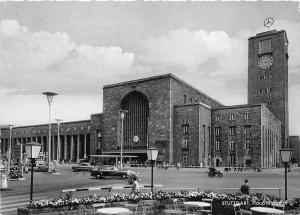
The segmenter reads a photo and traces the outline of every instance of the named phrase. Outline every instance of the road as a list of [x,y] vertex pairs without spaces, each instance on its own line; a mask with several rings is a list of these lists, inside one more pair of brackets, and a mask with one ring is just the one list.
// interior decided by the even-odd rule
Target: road
[[[284,188],[284,170],[282,169],[260,172],[226,172],[222,178],[208,178],[206,169],[181,169],[177,171],[174,167],[167,170],[154,168],[154,184],[159,184],[163,185],[163,189],[167,189],[176,188],[178,190],[190,188],[199,188],[200,191],[210,190],[218,192],[234,192],[237,190],[225,189],[226,188],[238,188],[243,182],[246,177],[249,181],[249,184],[251,188],[251,192],[263,192],[253,190],[253,188]],[[50,174],[42,172],[34,172],[34,199],[46,199],[58,197],[62,194],[60,190],[71,188],[93,187],[98,186],[102,187],[111,186],[119,186],[128,185],[127,181],[116,178],[96,179],[90,176],[90,174],[85,172],[73,173],[70,165],[60,165],[57,170],[58,174]],[[5,191],[1,191],[0,200],[1,206],[0,213],[7,215],[16,214],[16,208],[28,204],[29,200],[30,184],[30,174],[25,175],[26,180],[22,181],[9,181],[9,190]],[[300,197],[300,169],[293,169],[288,175],[288,190],[289,198],[294,197]],[[133,168],[139,172],[140,178],[140,184],[151,184],[151,168]],[[103,195],[111,195],[108,191],[96,192],[98,191],[88,192],[75,192],[74,197],[86,196],[92,193]],[[130,189],[125,190],[114,190],[111,192],[117,192],[128,193]],[[278,195],[278,191],[264,190],[270,194]],[[284,196],[282,191],[281,197]]]

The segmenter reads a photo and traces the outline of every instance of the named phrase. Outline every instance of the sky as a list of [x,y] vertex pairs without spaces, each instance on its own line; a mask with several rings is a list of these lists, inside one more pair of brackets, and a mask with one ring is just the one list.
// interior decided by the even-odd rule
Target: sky
[[42,92],[49,91],[57,93],[53,100],[51,108],[52,119],[58,118],[67,121],[88,120],[91,113],[102,113],[102,89],[104,85],[169,73],[173,74],[226,105],[247,104],[247,96],[248,38],[267,29],[263,25],[264,18],[273,17],[275,21],[271,29],[286,30],[289,41],[289,103],[290,135],[300,135],[300,9],[299,2],[286,1],[282,2],[266,1],[252,2],[226,2],[222,1],[210,2],[205,1],[173,2],[154,1],[150,2],[114,2],[110,1],[100,2],[52,2],[48,1],[28,2],[8,2],[0,2],[0,124],[11,124],[18,126],[48,123],[48,102]]

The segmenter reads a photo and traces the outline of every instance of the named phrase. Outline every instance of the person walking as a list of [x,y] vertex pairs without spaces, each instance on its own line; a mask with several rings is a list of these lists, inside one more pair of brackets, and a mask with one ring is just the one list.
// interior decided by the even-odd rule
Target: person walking
[[240,189],[243,194],[248,195],[250,194],[250,188],[248,184],[248,179],[245,179],[244,183],[245,182],[241,187],[241,189]]
[[139,185],[137,176],[133,176],[133,182],[134,180],[133,184],[132,189],[130,194],[135,194],[136,196],[139,192]]

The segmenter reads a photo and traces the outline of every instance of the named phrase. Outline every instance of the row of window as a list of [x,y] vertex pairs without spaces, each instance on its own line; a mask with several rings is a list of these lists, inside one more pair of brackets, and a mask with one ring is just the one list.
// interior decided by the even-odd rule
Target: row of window
[[264,89],[259,89],[259,93],[271,93],[272,92],[272,88],[268,88]]
[[[229,116],[229,120],[234,120],[235,119],[235,115],[234,114],[230,114]],[[247,120],[249,119],[249,114],[247,113],[244,114],[244,119]],[[221,117],[220,115],[217,115],[215,119],[216,121],[220,121]]]
[[[250,134],[251,132],[251,126],[249,125],[245,125],[244,128],[243,133],[246,134]],[[229,134],[231,135],[235,135],[236,133],[236,126],[229,126]],[[221,127],[215,127],[215,135],[218,136],[220,135],[221,131]]]
[[[247,150],[251,149],[251,140],[245,140],[244,143],[244,149]],[[229,143],[229,149],[231,150],[235,150],[236,148],[236,144],[235,140],[230,140]],[[215,150],[218,151],[220,150],[221,146],[221,141],[217,140],[215,143]]]
[[271,79],[271,75],[260,75],[259,78],[260,80],[265,79]]

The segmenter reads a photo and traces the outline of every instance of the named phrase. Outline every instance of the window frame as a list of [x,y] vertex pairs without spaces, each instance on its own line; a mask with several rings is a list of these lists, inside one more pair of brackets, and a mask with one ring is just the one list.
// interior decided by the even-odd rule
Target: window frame
[[229,126],[229,134],[232,135],[236,135],[236,126]]

